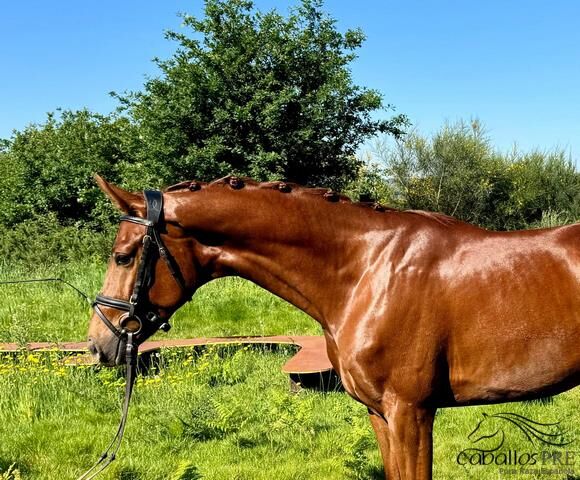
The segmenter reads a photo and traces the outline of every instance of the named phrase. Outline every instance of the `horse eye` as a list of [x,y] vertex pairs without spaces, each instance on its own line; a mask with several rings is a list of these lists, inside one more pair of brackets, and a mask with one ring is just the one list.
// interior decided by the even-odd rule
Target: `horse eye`
[[121,266],[126,266],[130,265],[133,259],[133,257],[129,255],[125,254],[115,254],[114,258],[116,265]]

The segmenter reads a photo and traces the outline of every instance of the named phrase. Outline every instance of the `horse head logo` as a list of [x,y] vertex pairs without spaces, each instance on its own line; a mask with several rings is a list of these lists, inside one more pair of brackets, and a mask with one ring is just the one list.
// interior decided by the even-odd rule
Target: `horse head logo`
[[496,439],[494,448],[485,451],[494,451],[498,449],[503,445],[505,438],[505,430],[509,428],[514,428],[523,434],[528,441],[534,445],[544,444],[552,446],[561,447],[570,444],[572,440],[566,441],[566,433],[560,425],[560,422],[550,423],[543,423],[535,421],[521,415],[509,412],[502,412],[491,415],[484,413],[482,418],[472,432],[468,435],[468,439],[475,444],[479,442],[491,439]]
[[[493,417],[484,412],[483,417],[479,422],[474,429],[468,436],[468,438],[472,443],[477,444],[480,442],[485,443],[492,443],[494,446],[492,448],[480,449],[488,452],[495,451],[502,447],[505,440],[505,434],[501,426],[495,421]],[[490,441],[494,439],[493,443]],[[484,442],[487,440],[491,442]]]

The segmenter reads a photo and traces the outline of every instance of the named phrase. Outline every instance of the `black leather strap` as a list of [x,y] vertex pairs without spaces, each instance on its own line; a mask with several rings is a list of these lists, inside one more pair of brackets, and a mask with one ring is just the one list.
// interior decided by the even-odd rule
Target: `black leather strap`
[[157,245],[160,257],[165,263],[170,273],[184,294],[187,290],[184,279],[179,268],[175,263],[174,259],[169,253],[167,248],[163,242],[159,233],[155,230],[153,230],[153,236],[154,240]]
[[148,288],[147,282],[150,282],[152,263],[150,258],[151,254],[151,246],[152,240],[151,235],[153,231],[153,227],[150,227],[143,240],[143,247],[133,290],[132,294],[129,301],[131,305],[129,312],[130,316],[134,316],[136,307],[139,303],[144,289]]
[[150,227],[154,226],[153,222],[149,221],[149,220],[138,217],[136,217],[128,215],[124,215],[120,217],[120,222],[125,221]]
[[144,195],[146,203],[147,213],[147,220],[151,222],[154,225],[158,225],[162,219],[163,205],[163,195],[161,191],[155,190],[145,190]]
[[[95,302],[93,305],[94,310],[103,322],[119,340],[119,343],[124,337],[124,333],[112,324],[106,315],[102,311],[99,306],[99,303]],[[107,306],[109,305],[104,304]]]
[[96,295],[94,304],[98,304],[109,307],[128,312],[131,304],[127,301],[111,297],[106,296],[101,294]]
[[122,442],[128,417],[129,407],[136,377],[137,363],[138,347],[134,341],[134,334],[130,332],[126,335],[125,355],[126,361],[126,378],[125,393],[120,422],[117,430],[113,438],[103,453],[91,467],[82,475],[76,480],[90,480],[97,476],[111,464],[115,459]]

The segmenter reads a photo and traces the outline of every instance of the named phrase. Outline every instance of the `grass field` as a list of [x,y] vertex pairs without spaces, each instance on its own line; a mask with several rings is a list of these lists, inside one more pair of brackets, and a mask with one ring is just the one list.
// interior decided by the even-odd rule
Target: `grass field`
[[[183,338],[197,336],[305,334],[320,334],[321,330],[316,322],[287,303],[251,283],[238,278],[224,278],[206,285],[197,292],[193,300],[177,312],[172,319],[173,328],[169,334],[158,334],[164,338]],[[81,341],[86,340],[90,308],[75,291],[60,283],[0,286],[0,342],[57,341]],[[84,265],[68,263],[57,264],[49,268],[41,266],[34,268],[0,264],[0,280],[46,277],[60,277],[72,283],[93,298],[102,286],[105,264]]]
[[[326,393],[305,391],[292,395],[280,367],[294,353],[290,347],[273,351],[263,348],[214,347],[201,351],[162,351],[159,368],[138,378],[126,438],[119,457],[103,479],[250,479],[383,479],[380,458],[365,409],[341,392]],[[124,380],[119,370],[66,366],[57,352],[10,355],[0,358],[0,473],[0,479],[73,479],[94,461],[111,437],[118,421]],[[580,478],[580,453],[576,453],[575,475],[500,475],[498,465],[458,465],[457,456],[463,449],[475,446],[466,438],[483,417],[482,413],[514,412],[544,423],[560,421],[571,443],[564,448],[532,445],[519,430],[506,428],[506,451],[535,452],[540,456],[535,468],[552,466],[541,462],[541,450],[552,452],[580,451],[577,428],[580,423],[580,389],[574,389],[546,403],[522,403],[440,410],[435,423],[435,479],[463,479],[532,478],[555,479]],[[204,287],[189,305],[176,314],[171,337],[258,334],[319,334],[318,324],[289,305],[246,282],[228,278]],[[57,284],[28,287],[0,287],[0,341],[63,340],[84,340],[90,311],[73,292]],[[93,296],[100,289],[104,266],[69,264],[48,269],[0,266],[0,279],[40,276],[62,276]]]

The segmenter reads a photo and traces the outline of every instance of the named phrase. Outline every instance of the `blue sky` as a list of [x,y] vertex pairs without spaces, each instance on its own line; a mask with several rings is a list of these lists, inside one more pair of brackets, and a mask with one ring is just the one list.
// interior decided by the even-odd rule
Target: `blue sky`
[[[577,162],[580,154],[580,1],[490,0],[483,2],[361,0],[357,2],[327,0],[325,9],[337,20],[340,30],[360,26],[368,38],[352,67],[354,80],[361,85],[378,89],[399,112],[407,114],[420,132],[431,133],[447,121],[477,117],[485,124],[494,144],[501,150],[508,150],[515,143],[523,150],[565,148]],[[152,57],[170,57],[176,46],[163,38],[163,30],[181,28],[177,12],[200,14],[203,4],[202,0],[99,0],[20,1],[4,2],[0,17],[0,138],[9,137],[13,129],[21,129],[30,122],[43,122],[47,113],[59,107],[70,109],[86,107],[93,111],[107,113],[117,105],[107,92],[139,89],[146,77],[157,73]],[[256,5],[262,9],[276,8],[285,13],[294,1],[256,0]]]

